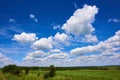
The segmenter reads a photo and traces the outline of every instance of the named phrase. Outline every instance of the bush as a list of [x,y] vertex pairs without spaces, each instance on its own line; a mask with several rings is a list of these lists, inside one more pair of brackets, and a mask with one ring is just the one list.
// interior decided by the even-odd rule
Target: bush
[[45,73],[44,75],[44,79],[50,78],[49,77],[49,73]]

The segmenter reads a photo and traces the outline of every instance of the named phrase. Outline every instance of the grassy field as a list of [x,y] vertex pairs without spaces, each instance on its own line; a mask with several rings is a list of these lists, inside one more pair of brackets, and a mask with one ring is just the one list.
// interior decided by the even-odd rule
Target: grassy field
[[31,70],[28,75],[21,74],[18,76],[13,75],[9,74],[2,74],[1,70],[0,73],[0,80],[120,80],[120,70],[116,70],[112,69],[114,70],[110,69],[112,70],[62,70],[56,71],[56,76],[52,78],[44,79],[43,74],[47,72],[46,71],[36,70]]

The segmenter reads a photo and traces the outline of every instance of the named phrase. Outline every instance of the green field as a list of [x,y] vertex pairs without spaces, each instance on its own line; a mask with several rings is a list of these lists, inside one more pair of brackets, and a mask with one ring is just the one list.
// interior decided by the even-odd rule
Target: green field
[[[44,79],[43,74],[47,72],[46,71],[38,70],[31,70],[28,75],[21,74],[17,76],[9,74],[2,74],[1,70],[0,73],[0,80],[120,80],[120,70],[116,70],[112,69],[114,70],[110,69],[112,70],[62,70],[56,71],[56,76],[52,78]],[[38,75],[39,74],[41,75]]]

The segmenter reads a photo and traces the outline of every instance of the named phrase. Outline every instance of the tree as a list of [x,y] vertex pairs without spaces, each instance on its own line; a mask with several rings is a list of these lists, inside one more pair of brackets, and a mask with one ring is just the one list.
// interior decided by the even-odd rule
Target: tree
[[51,64],[49,74],[50,77],[54,77],[55,75],[56,70],[53,64],[52,66]]
[[44,74],[44,78],[46,79],[50,77],[54,77],[55,75],[56,70],[54,66],[55,65],[51,65],[49,69],[51,70],[49,72]]
[[20,68],[15,65],[7,65],[9,66],[5,66],[2,70],[2,73],[9,73],[15,75],[19,75],[20,73]]

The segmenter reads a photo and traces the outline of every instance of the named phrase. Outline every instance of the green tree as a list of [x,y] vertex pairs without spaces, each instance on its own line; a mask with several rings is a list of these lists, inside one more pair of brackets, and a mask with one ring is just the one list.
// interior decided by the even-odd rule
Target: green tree
[[49,74],[50,77],[54,77],[55,75],[56,70],[53,64],[52,66],[51,64]]
[[3,73],[9,73],[15,75],[19,75],[20,73],[20,68],[15,65],[10,65],[3,67],[2,72]]

